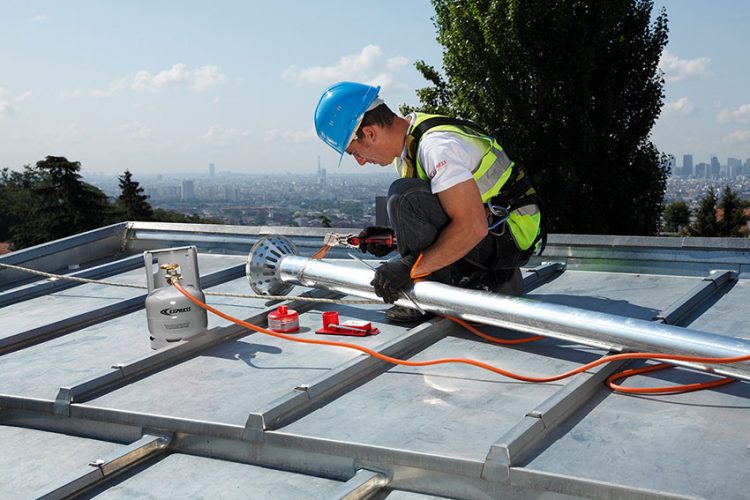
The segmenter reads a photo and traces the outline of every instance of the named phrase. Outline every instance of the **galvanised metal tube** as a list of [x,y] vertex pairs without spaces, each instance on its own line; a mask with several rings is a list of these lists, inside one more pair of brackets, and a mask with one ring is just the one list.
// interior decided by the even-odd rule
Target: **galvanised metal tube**
[[[461,289],[436,282],[423,281],[416,283],[410,295],[423,310],[443,315],[453,315],[466,320],[578,343],[583,345],[617,351],[654,352],[709,357],[730,357],[750,355],[750,341],[690,329],[533,300],[528,298],[504,296],[481,291]],[[370,283],[375,273],[371,269],[351,267],[286,254],[279,260],[276,270],[276,277],[283,282],[320,287],[363,298],[378,299]],[[705,366],[696,364],[669,362],[750,381],[750,363]],[[414,304],[404,298],[397,300],[398,305],[414,308]]]

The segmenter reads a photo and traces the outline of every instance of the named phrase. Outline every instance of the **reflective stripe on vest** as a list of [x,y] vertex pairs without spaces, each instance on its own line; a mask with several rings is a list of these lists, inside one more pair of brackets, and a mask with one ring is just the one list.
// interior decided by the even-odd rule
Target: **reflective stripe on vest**
[[[474,141],[480,141],[484,144],[485,148],[481,162],[471,169],[471,173],[478,187],[481,197],[482,203],[486,203],[500,192],[502,188],[508,181],[513,171],[514,164],[494,138],[480,133],[462,125],[437,125],[426,130],[424,134],[440,131],[454,133]],[[527,250],[534,242],[539,232],[541,218],[538,207],[532,204],[517,209],[511,212],[507,222],[516,243],[521,250]],[[406,159],[413,164],[416,176],[429,182],[430,180],[420,162],[418,153],[414,153],[414,158]],[[412,126],[412,130],[425,120],[439,115],[415,113],[415,120]],[[406,145],[407,157],[412,149],[413,137],[409,133]],[[405,165],[400,172],[401,177],[409,176],[408,170]]]

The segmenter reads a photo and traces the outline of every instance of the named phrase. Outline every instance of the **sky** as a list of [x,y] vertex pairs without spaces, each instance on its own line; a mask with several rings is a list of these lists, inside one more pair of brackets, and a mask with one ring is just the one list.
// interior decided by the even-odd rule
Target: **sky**
[[[269,1],[84,1],[0,0],[0,166],[17,170],[53,154],[81,162],[83,172],[151,174],[206,173],[211,162],[217,170],[250,173],[315,173],[319,161],[330,173],[362,171],[349,156],[337,167],[338,155],[315,136],[313,111],[324,88],[337,81],[350,80],[382,85],[381,95],[395,110],[400,103],[419,104],[414,91],[426,84],[413,65],[419,58],[438,68],[442,68],[442,48],[435,39],[434,10],[429,0],[384,0],[368,2],[274,0]],[[750,39],[747,32],[750,3],[744,0],[656,0],[655,11],[664,5],[669,17],[669,42],[660,62],[667,81],[665,105],[651,136],[659,150],[676,155],[681,166],[683,154],[692,153],[698,163],[716,154],[724,165],[727,157],[750,158]]]

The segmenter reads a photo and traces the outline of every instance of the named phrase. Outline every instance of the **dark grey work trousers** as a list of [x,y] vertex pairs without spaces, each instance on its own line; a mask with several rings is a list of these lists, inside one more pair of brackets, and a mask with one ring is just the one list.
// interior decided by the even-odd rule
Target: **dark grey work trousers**
[[[429,183],[421,179],[403,178],[393,182],[389,189],[387,204],[388,217],[396,234],[398,250],[402,256],[416,256],[435,241],[439,233],[450,221],[436,195],[432,194]],[[482,282],[503,282],[512,275],[513,270],[525,264],[528,260],[528,254],[519,250],[510,234],[510,230],[506,228],[500,235],[490,233],[460,260],[444,269],[431,275],[433,280],[455,285],[463,279]]]

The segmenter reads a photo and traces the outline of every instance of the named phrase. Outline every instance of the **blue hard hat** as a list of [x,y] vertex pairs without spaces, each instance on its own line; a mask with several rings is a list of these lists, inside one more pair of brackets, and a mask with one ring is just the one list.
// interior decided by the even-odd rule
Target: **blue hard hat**
[[362,117],[377,98],[381,86],[373,86],[352,82],[339,82],[329,87],[322,95],[316,108],[314,117],[316,132],[321,139],[343,156],[348,145]]

